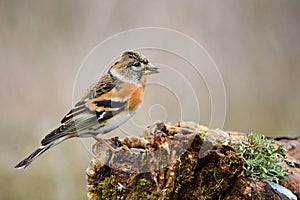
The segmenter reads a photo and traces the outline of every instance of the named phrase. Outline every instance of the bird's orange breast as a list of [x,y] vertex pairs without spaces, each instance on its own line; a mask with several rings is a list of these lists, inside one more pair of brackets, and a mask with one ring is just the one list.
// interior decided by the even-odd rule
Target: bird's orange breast
[[[120,102],[124,101],[128,101],[128,110],[129,112],[133,111],[139,107],[143,101],[145,84],[146,79],[143,77],[141,81],[141,85],[137,86],[136,84],[130,83],[123,83],[117,86],[107,93],[93,99],[86,104],[88,104],[90,109],[95,110],[101,110],[101,108],[97,107],[93,102],[105,100],[121,101]],[[109,110],[109,107],[104,109]]]
[[144,94],[145,85],[146,81],[146,77],[144,75],[141,80],[141,86],[134,89],[131,96],[129,100],[129,104],[128,108],[130,112],[136,110],[141,104],[143,100]]
[[141,104],[143,100],[144,94],[144,87],[139,87],[137,88],[133,91],[131,96],[129,100],[128,110],[131,112],[132,111],[133,111],[138,108]]

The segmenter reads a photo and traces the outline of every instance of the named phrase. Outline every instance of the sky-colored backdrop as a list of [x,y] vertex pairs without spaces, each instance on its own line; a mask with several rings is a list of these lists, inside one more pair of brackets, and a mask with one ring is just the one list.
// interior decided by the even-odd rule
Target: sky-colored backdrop
[[[300,65],[300,0],[283,0],[239,0],[181,1],[177,0],[167,1],[102,1],[54,0],[34,1],[0,0],[0,56],[1,76],[0,80],[1,104],[0,124],[1,130],[0,153],[0,199],[10,200],[15,199],[86,199],[85,170],[91,158],[79,140],[70,140],[48,152],[26,170],[17,171],[12,168],[17,162],[37,147],[41,138],[57,125],[62,116],[67,112],[72,104],[72,96],[73,86],[78,68],[86,56],[96,45],[110,36],[127,29],[150,26],[174,29],[189,35],[204,46],[216,63],[224,81],[227,97],[227,113],[224,129],[247,132],[259,132],[271,136],[300,136]],[[209,112],[202,108],[203,114],[202,123],[206,125],[209,119]]]

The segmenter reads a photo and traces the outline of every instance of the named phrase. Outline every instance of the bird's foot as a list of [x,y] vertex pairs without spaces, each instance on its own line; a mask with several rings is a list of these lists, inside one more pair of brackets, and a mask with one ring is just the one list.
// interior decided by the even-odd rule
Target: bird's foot
[[99,138],[95,136],[96,137],[92,137],[97,141],[92,147],[92,151],[94,155],[97,155],[99,153],[98,149],[99,151],[99,146],[103,144],[109,149],[109,150],[114,151],[114,148],[108,143],[110,142],[108,142],[104,139],[103,138]]
[[100,152],[97,151],[99,145],[101,144],[105,144],[106,147],[111,151],[113,155],[123,150],[124,150],[129,153],[131,153],[130,149],[125,145],[122,146],[117,148],[112,147],[110,143],[106,140],[102,138],[99,138],[95,136],[96,137],[92,137],[97,141],[92,147],[92,151],[94,155],[96,155]]

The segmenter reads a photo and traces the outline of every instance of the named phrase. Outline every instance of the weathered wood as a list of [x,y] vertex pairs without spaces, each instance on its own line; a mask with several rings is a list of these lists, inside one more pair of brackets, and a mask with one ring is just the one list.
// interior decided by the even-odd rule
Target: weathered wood
[[[158,122],[153,125],[140,137],[130,137],[120,140],[117,137],[109,140],[116,148],[123,147],[119,152],[113,153],[103,146],[99,147],[99,154],[93,158],[90,165],[87,170],[88,184],[88,196],[90,200],[103,199],[217,199],[289,199],[285,193],[278,192],[267,181],[250,179],[244,172],[244,162],[236,148],[232,147],[237,143],[246,139],[248,134],[218,130],[210,130],[206,127],[190,122],[182,122],[175,124],[166,124]],[[300,194],[300,158],[299,154],[300,150],[300,139],[291,140],[286,138],[276,140],[276,145],[283,144],[288,150],[286,159],[282,164],[287,170],[287,177],[280,179],[279,184],[287,188],[299,198]]]

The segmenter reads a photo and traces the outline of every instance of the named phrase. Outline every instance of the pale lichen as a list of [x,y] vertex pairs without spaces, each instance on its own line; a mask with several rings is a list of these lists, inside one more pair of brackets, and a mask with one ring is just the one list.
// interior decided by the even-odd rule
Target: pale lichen
[[286,175],[286,171],[281,164],[284,158],[285,149],[281,146],[275,147],[273,140],[268,140],[264,135],[258,134],[253,134],[251,133],[246,140],[242,141],[237,144],[238,151],[240,152],[240,155],[244,161],[244,166],[246,175],[251,177],[255,179],[273,181],[278,182],[280,178],[284,177]]

